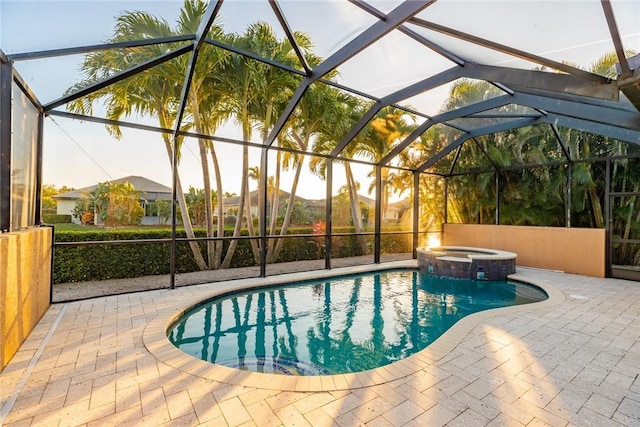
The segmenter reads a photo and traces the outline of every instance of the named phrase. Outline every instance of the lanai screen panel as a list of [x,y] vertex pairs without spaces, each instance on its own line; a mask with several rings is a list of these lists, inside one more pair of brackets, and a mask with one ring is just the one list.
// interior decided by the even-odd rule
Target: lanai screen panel
[[11,207],[10,226],[11,230],[18,230],[35,225],[36,211],[36,185],[38,173],[37,166],[37,155],[39,151],[38,141],[39,127],[39,112],[21,88],[14,82],[12,89],[12,133],[11,156]]

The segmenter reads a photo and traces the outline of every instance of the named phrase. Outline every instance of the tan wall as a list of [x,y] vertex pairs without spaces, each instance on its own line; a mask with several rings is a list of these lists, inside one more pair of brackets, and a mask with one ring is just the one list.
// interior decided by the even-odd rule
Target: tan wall
[[0,371],[5,367],[49,307],[51,256],[51,229],[44,227],[17,232],[0,234]]
[[509,226],[455,224],[444,224],[443,245],[450,245],[480,247],[510,251],[517,253],[517,265],[558,270],[578,274],[597,277],[605,277],[606,234],[604,229],[563,228],[543,227]]

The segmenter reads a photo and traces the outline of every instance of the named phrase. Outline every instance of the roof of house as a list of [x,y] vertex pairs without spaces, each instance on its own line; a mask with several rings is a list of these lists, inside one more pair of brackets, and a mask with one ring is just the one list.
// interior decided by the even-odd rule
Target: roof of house
[[[324,207],[326,204],[326,199],[312,200],[306,199],[297,195],[293,198],[298,202],[305,203],[309,207]],[[224,202],[227,207],[234,206],[239,204],[239,196],[224,198]],[[375,200],[365,196],[358,194],[359,200],[369,206],[375,206]],[[252,205],[258,204],[258,190],[254,190],[250,192]],[[290,193],[280,189],[280,199],[285,200],[290,198]]]
[[[150,195],[153,193],[157,193],[155,198],[150,198],[154,200],[161,199],[170,199],[172,192],[171,188],[141,176],[129,176],[105,182],[114,183],[123,183],[128,182],[138,191],[142,194]],[[95,189],[100,184],[96,184],[60,194],[52,197],[56,199],[80,199]]]
[[398,201],[389,204],[388,207],[390,209],[404,210],[409,208],[411,205],[409,197]]
[[[239,205],[240,196],[236,196],[224,198],[224,202],[226,206],[230,206]],[[259,192],[258,190],[254,190],[250,192],[251,199],[251,203],[254,205],[258,203]],[[280,189],[280,200],[285,200],[290,198],[290,193]],[[307,200],[299,196],[294,196],[295,201],[303,202],[307,202]]]

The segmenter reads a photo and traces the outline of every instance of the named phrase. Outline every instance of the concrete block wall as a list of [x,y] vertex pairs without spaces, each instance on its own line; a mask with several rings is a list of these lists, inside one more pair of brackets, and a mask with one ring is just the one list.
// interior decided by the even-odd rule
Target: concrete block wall
[[442,245],[481,247],[509,251],[517,254],[516,265],[556,270],[594,277],[606,277],[606,230],[600,229],[517,226],[460,224],[445,224],[442,240]]
[[0,371],[5,367],[49,307],[51,264],[51,246],[52,232],[50,228],[42,227],[16,232],[0,234]]

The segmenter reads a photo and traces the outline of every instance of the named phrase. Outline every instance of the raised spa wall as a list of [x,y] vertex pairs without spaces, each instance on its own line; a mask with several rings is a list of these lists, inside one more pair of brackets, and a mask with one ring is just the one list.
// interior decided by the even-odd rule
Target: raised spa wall
[[[426,274],[445,277],[459,278],[477,280],[506,280],[507,276],[516,272],[516,253],[472,247],[462,247],[445,246],[438,248],[417,248],[417,260],[420,271]],[[466,256],[450,256],[451,251],[458,251],[470,253]]]

